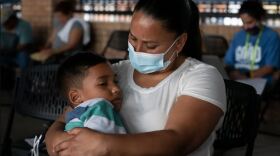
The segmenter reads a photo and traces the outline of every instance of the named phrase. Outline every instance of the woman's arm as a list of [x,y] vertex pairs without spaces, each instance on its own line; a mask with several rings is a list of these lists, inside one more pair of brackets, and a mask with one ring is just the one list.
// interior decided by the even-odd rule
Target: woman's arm
[[252,74],[253,77],[251,78],[258,77],[263,77],[267,75],[272,75],[274,71],[273,67],[269,66],[264,66],[258,69],[253,71]]
[[238,70],[234,70],[236,69],[232,70],[228,73],[228,74],[230,78],[231,79],[235,80],[242,79],[246,79],[249,77],[244,73],[242,73]]
[[238,70],[233,70],[229,72],[229,77],[234,80],[243,79],[254,78],[263,77],[267,75],[273,74],[274,70],[273,67],[268,66],[264,66],[258,69],[253,71],[251,76],[250,72],[246,73],[242,73]]
[[55,147],[56,152],[59,152],[60,155],[85,155],[90,153],[96,155],[139,155],[184,155],[193,151],[204,142],[214,129],[223,113],[221,109],[207,102],[188,96],[180,96],[171,110],[164,130],[144,133],[124,135],[118,135],[98,133],[87,129],[75,129],[70,133],[74,135],[74,137],[62,143]]
[[65,122],[64,117],[66,112],[70,111],[72,109],[69,107],[67,107],[62,115],[61,114],[58,118],[51,126],[48,130],[46,134],[45,139],[46,144],[49,155],[53,156],[58,154],[54,152],[54,147],[61,142],[70,138],[71,137],[68,133],[64,131]]
[[[31,56],[32,59],[38,61],[42,61],[42,62],[46,61],[49,58],[54,55],[60,54],[64,52],[66,52],[73,49],[74,48],[78,45],[82,37],[82,33],[83,31],[79,28],[73,28],[70,33],[69,37],[69,41],[63,46],[61,48],[55,49],[50,48],[50,47],[52,43],[49,42],[53,42],[55,34],[52,34],[49,40],[47,44],[46,45],[45,49],[43,49],[36,54],[38,56]],[[49,48],[47,48],[48,46]]]
[[69,36],[69,41],[63,46],[57,49],[52,49],[52,53],[54,54],[58,54],[61,53],[66,52],[73,49],[79,44],[82,39],[83,35],[83,31],[82,29],[78,27],[75,27],[71,29]]
[[57,30],[55,29],[53,29],[50,36],[49,37],[44,47],[44,49],[48,49],[51,48],[52,45],[55,39],[55,35],[57,32]]

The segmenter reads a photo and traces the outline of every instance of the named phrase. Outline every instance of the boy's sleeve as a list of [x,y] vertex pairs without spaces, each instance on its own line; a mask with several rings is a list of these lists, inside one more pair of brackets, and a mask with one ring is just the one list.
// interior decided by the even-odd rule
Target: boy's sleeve
[[122,122],[121,118],[118,113],[114,110],[112,105],[109,103],[105,101],[99,101],[98,103],[92,106],[89,106],[88,110],[81,116],[81,120],[84,121],[84,127],[87,127],[94,130],[106,133],[113,133],[124,134],[127,132],[126,131]]
[[67,113],[65,119],[66,124],[65,127],[65,131],[68,131],[74,128],[80,127],[84,127],[84,121],[80,120],[80,116],[88,109],[85,107],[78,107],[76,108],[70,112]]
[[75,118],[71,120],[65,125],[65,131],[70,131],[71,129],[80,127],[80,128],[84,127],[84,124],[79,118]]

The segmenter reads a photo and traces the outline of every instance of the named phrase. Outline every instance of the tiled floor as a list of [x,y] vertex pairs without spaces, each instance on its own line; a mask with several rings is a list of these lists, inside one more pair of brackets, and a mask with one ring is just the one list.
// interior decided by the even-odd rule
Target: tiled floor
[[[257,138],[255,143],[253,156],[279,156],[280,154],[280,137],[271,136],[262,134],[258,134]],[[230,150],[224,154],[226,155],[224,156],[244,156],[245,154],[245,148],[236,148],[234,149]]]
[[[17,114],[15,117],[15,122],[12,133],[12,139],[16,142],[23,139],[27,137],[34,137],[34,134],[38,134],[44,130],[45,126],[48,122],[40,120],[27,117]],[[254,156],[280,156],[280,135],[276,136],[268,135],[263,133],[259,133],[256,139],[254,151]],[[268,115],[266,115],[266,122],[261,124],[261,130],[266,132],[270,132],[276,134],[280,134],[280,104],[278,103],[273,104],[268,111]],[[7,117],[9,112],[10,107],[6,106],[8,105],[0,107],[0,142],[3,138],[4,126],[6,123]],[[236,148],[225,153],[225,156],[243,156],[245,148]],[[18,150],[14,150],[12,155],[19,156],[27,155],[27,153],[23,151]]]

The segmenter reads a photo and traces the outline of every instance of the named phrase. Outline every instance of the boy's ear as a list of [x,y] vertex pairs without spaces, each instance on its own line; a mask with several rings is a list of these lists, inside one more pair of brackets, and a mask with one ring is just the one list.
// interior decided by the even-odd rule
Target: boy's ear
[[83,101],[81,93],[78,89],[74,89],[72,88],[69,90],[68,97],[69,100],[72,104],[77,105],[83,102]]

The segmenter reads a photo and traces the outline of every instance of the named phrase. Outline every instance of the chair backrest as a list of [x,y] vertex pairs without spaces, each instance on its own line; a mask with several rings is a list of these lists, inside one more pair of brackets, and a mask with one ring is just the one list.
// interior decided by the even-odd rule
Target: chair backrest
[[211,54],[216,55],[220,57],[223,57],[225,54],[228,48],[228,43],[226,39],[222,36],[218,35],[205,35],[203,38],[203,42],[205,46],[206,51],[204,52],[207,54]]
[[15,81],[15,69],[9,66],[0,64],[0,91],[4,90],[7,91],[11,91],[13,89]]
[[228,75],[227,74],[224,66],[222,61],[218,56],[214,55],[204,55],[206,54],[202,55],[202,61],[217,68],[217,69],[223,77],[225,79],[229,79]]
[[36,66],[29,68],[23,72],[19,80],[16,85],[15,102],[15,108],[16,112],[26,115],[42,119],[49,120],[54,120],[62,113],[64,108],[67,103],[67,101],[60,96],[58,91],[55,86],[56,72],[58,68],[58,65],[39,65],[41,66]]
[[246,156],[252,155],[253,150],[254,146],[254,142],[257,135],[259,122],[260,97],[252,86],[231,80],[225,80],[226,91],[227,99],[227,111],[226,111],[222,127],[217,131],[217,137],[214,144],[215,149],[221,150],[225,150],[237,147],[247,146],[246,152]]
[[5,132],[4,139],[3,147],[0,155],[11,155],[11,148],[12,144],[10,139],[14,117],[15,112],[28,116],[41,119],[52,121],[56,119],[59,115],[63,113],[64,108],[67,103],[67,101],[60,97],[59,93],[55,86],[56,73],[59,65],[39,65],[37,66],[30,67],[23,71],[20,76],[17,80],[16,83],[14,99],[14,104],[11,108]]
[[12,67],[7,65],[1,64],[0,65],[0,105],[5,104],[6,104],[10,105],[12,102],[12,96],[15,82],[16,76],[15,69]]
[[[128,39],[129,31],[123,30],[116,30],[114,31],[113,31],[109,38],[109,39],[102,53],[105,57],[110,59],[111,58],[127,58],[128,54],[127,52],[128,46]],[[113,56],[110,56],[111,55]]]

